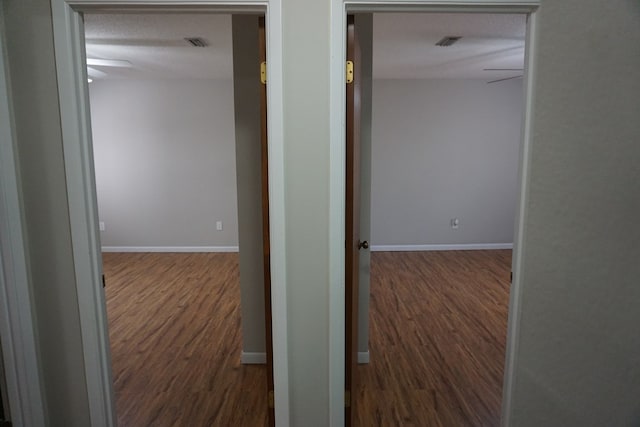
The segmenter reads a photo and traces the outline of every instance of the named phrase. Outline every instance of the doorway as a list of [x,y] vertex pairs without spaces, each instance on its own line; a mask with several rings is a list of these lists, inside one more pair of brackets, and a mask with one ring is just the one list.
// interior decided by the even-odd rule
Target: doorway
[[[266,123],[266,99],[260,95],[264,87],[259,81],[260,60],[265,58],[264,19],[254,15],[184,14],[84,14],[91,103],[95,169],[106,289],[118,421],[120,425],[149,425],[159,419],[178,424],[222,423],[265,424],[268,412],[273,425],[273,405],[268,404],[268,391],[274,389],[271,371],[271,333],[266,135],[260,130]],[[262,363],[268,367],[250,366]]]
[[[384,14],[374,15],[374,29],[383,27],[399,39],[405,29],[411,38],[421,38],[393,46],[395,40],[382,40],[382,47],[389,48],[390,67],[382,61],[384,49],[373,47],[374,66],[373,119],[372,193],[371,234],[360,228],[360,240],[367,241],[375,251],[392,251],[372,254],[371,301],[371,365],[357,368],[371,383],[371,390],[362,384],[350,393],[357,416],[351,418],[352,425],[368,425],[376,420],[383,423],[441,422],[445,425],[466,422],[454,418],[460,414],[470,423],[499,423],[500,415],[511,260],[511,242],[518,242],[513,233],[523,173],[518,167],[524,152],[520,122],[524,114],[523,86],[526,15],[438,14]],[[488,216],[502,217],[502,237],[462,237],[460,232],[463,219],[446,213],[461,209],[470,220],[479,220],[482,203],[491,199],[490,194],[482,191],[483,179],[478,174],[496,174],[485,188],[494,191],[506,182],[509,191],[501,190],[500,210],[495,200],[486,207],[496,208]],[[498,287],[486,289],[469,300],[463,283],[459,283],[459,296],[444,291],[445,305],[435,294],[437,281],[448,283],[445,274],[456,273],[456,268],[468,274],[451,282],[480,283],[482,274],[491,271],[489,279],[498,283]],[[451,316],[469,316],[485,333],[487,340],[496,340],[497,353],[492,350],[492,360],[472,356],[483,351],[463,336],[463,323],[449,322]],[[449,57],[441,63],[424,64],[423,58],[433,59],[422,46],[426,44],[449,46],[466,38],[468,43],[459,47],[462,57]],[[458,131],[481,121],[495,130],[488,113],[498,106],[509,128],[502,127],[502,136],[489,136],[493,131],[475,129],[466,137]],[[442,350],[445,337],[455,347],[464,347],[470,352],[453,369],[448,362],[456,358]],[[475,409],[463,390],[473,388],[456,382],[456,378],[469,378],[479,373],[478,389],[470,392],[481,401]],[[473,186],[467,197],[455,196],[455,188],[443,189],[444,199],[438,196],[438,186],[464,186],[465,181]],[[492,142],[502,138],[502,146],[478,146],[485,135]],[[494,33],[502,19],[513,34]],[[414,75],[420,72],[447,72],[443,77]],[[448,217],[429,224],[430,215],[437,212]],[[503,168],[487,161],[493,151]],[[484,316],[500,319],[497,323],[481,324]],[[425,51],[417,58],[406,54],[417,48]],[[455,145],[463,140],[474,141],[474,146],[463,147]],[[467,80],[457,89],[452,80],[457,77]],[[461,167],[466,155],[476,165]],[[475,265],[479,274],[469,276],[469,266]],[[476,67],[476,74],[472,76],[462,69]],[[476,111],[462,112],[477,101]],[[482,378],[483,369],[491,371],[490,379]],[[474,301],[483,308],[473,315]],[[436,358],[427,360],[426,354],[435,350]],[[419,22],[430,15],[438,18],[428,22]],[[436,173],[440,166],[453,174]],[[349,161],[349,138],[347,134],[347,165]],[[440,35],[428,34],[433,26]],[[425,293],[416,286],[422,286],[431,289]],[[347,112],[349,108],[349,89],[347,84]],[[493,23],[484,26],[473,20]],[[485,336],[474,332],[468,337]],[[444,365],[444,370],[435,369],[438,364]],[[466,20],[462,26],[451,25]],[[491,229],[484,220],[484,230]],[[368,184],[360,179],[363,189]],[[347,292],[351,289],[347,276]],[[347,206],[350,191],[347,185]]]

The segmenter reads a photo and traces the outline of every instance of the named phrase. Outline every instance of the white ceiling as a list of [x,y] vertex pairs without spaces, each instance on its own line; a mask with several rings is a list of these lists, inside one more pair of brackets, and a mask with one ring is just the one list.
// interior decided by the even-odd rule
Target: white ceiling
[[[108,78],[232,78],[232,45],[231,16],[214,14],[85,14],[85,35],[87,58],[127,60],[132,64],[132,68],[119,68],[95,66],[94,68],[107,73]],[[187,37],[201,37],[210,44],[205,48],[195,48],[183,39]]]
[[[374,19],[374,32],[373,73],[375,78],[475,78],[491,80],[519,75],[519,71],[484,71],[485,68],[522,68],[524,59],[525,15],[489,14],[375,14]],[[202,14],[86,14],[85,19],[87,58],[127,60],[133,65],[129,68],[95,66],[91,68],[106,73],[103,78],[232,78],[232,44],[230,15]],[[439,47],[434,44],[444,36],[462,36],[452,47]],[[185,41],[184,37],[201,37],[210,44],[205,48],[195,48]]]
[[[523,68],[526,21],[525,15],[489,14],[432,14],[374,14],[373,57],[373,73],[376,78],[471,78],[494,79],[517,75],[511,72],[482,71],[486,68]],[[460,40],[450,47],[442,47],[434,45],[444,36],[462,36]]]

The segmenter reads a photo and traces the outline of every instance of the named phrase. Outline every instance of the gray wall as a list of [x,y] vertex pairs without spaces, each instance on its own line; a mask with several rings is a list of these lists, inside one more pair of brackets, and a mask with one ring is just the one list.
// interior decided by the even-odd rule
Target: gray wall
[[[97,80],[90,84],[90,94],[96,180],[100,220],[105,223],[105,231],[101,233],[102,245],[108,247],[225,247],[238,245],[237,228],[233,86],[232,80],[190,80],[166,79],[162,80]],[[216,231],[216,221],[223,221],[223,231]]]
[[640,336],[637,329],[640,324],[640,224],[640,122],[637,115],[640,110],[640,3],[634,0],[603,2],[599,0],[571,1],[544,1],[539,15],[538,44],[532,131],[529,190],[523,241],[523,263],[520,271],[521,295],[520,325],[517,336],[510,426],[640,426]]
[[240,274],[243,351],[249,353],[265,353],[265,316],[261,190],[261,166],[260,85],[257,65],[259,61],[258,42],[258,18],[250,15],[234,15],[232,19],[234,65],[234,89],[236,150],[239,235],[240,249],[239,262]]
[[[436,80],[374,80],[373,88],[372,209],[372,245],[411,245],[512,243],[517,192],[523,93],[520,79],[490,84],[483,80],[440,79]],[[450,228],[450,220],[457,217],[460,222],[458,230]]]
[[[416,245],[482,243],[512,243],[515,210],[522,98],[521,81],[511,81],[488,85],[483,81],[445,80],[376,80],[374,86],[371,235],[372,245]],[[238,245],[232,87],[231,80],[118,80],[96,81],[90,85],[94,150],[100,219],[107,226],[100,236],[104,247],[225,247]],[[455,216],[461,219],[460,229],[452,230],[448,221]],[[369,236],[368,210],[363,212],[365,235]],[[224,231],[216,231],[214,223],[223,220]],[[369,194],[364,192],[363,208],[369,205]]]
[[62,147],[60,116],[53,46],[53,37],[50,4],[48,0],[2,1],[5,15],[10,86],[14,115],[25,224],[25,235],[37,330],[36,334],[43,385],[43,395],[47,418],[51,424],[84,427],[90,425],[84,365],[72,252]]

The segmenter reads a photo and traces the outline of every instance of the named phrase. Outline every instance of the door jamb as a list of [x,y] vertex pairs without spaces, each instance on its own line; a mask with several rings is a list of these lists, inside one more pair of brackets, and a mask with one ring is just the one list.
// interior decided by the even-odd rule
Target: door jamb
[[161,11],[235,13],[256,12],[265,14],[267,23],[268,110],[269,161],[271,165],[269,180],[270,201],[271,265],[273,318],[275,416],[278,425],[289,426],[288,370],[284,206],[284,182],[282,76],[282,16],[280,0],[243,1],[205,0],[195,2],[187,0],[136,0],[130,1],[52,0],[53,25],[66,177],[75,272],[84,356],[84,364],[91,421],[93,426],[115,426],[116,422],[107,327],[106,309],[101,281],[101,272],[97,206],[95,189],[87,81],[84,52],[83,12],[154,12]]
[[526,42],[526,57],[524,81],[524,106],[519,175],[519,191],[515,227],[512,268],[513,278],[510,294],[505,373],[504,380],[502,414],[502,425],[509,425],[511,414],[511,398],[514,387],[514,376],[519,335],[522,278],[524,225],[526,218],[526,207],[528,198],[531,131],[534,89],[533,84],[536,59],[534,42],[536,38],[536,14],[540,0],[457,1],[453,0],[332,0],[331,9],[330,72],[330,197],[329,228],[330,253],[329,266],[330,288],[330,323],[329,327],[330,361],[329,395],[330,423],[337,426],[344,424],[345,304],[344,296],[345,216],[345,196],[346,174],[344,168],[346,157],[345,117],[346,111],[345,75],[344,66],[346,59],[346,13],[399,12],[409,13],[430,12],[500,13],[522,13],[528,15]]

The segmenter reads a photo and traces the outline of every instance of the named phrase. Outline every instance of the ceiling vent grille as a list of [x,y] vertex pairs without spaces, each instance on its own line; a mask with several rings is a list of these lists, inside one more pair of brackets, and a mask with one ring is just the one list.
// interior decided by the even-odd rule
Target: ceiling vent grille
[[463,37],[457,36],[445,36],[436,43],[436,46],[447,47],[448,47],[452,45],[461,39]]
[[204,47],[208,46],[208,43],[203,39],[199,37],[186,37],[185,40],[190,44],[195,47]]

